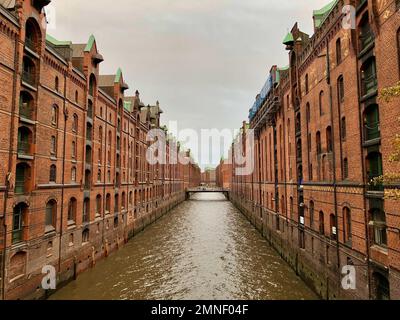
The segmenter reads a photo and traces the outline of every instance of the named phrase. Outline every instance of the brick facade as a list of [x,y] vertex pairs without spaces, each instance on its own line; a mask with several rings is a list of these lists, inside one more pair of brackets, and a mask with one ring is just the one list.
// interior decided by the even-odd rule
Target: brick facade
[[95,38],[91,36],[87,44],[76,44],[66,41],[59,41],[46,34],[42,7],[47,1],[19,1],[14,8],[6,9],[0,5],[0,152],[0,262],[1,298],[6,299],[41,297],[46,293],[40,288],[43,266],[52,264],[57,270],[59,283],[69,280],[93,265],[186,198],[184,189],[200,185],[200,168],[192,163],[185,165],[171,161],[180,157],[190,158],[190,153],[184,152],[172,138],[167,140],[167,164],[148,164],[146,156],[150,143],[146,140],[149,130],[160,128],[160,116],[162,111],[158,102],[152,106],[143,105],[138,91],[133,97],[126,96],[127,85],[120,69],[113,75],[100,75],[100,66],[103,58],[99,52]]
[[[386,299],[400,299],[400,220],[399,201],[386,199],[384,186],[370,186],[369,180],[384,173],[399,172],[400,166],[389,162],[394,134],[399,132],[399,116],[398,99],[390,103],[379,100],[378,94],[381,89],[395,84],[399,81],[400,19],[398,1],[338,1],[331,2],[331,7],[314,12],[315,34],[311,37],[302,32],[296,23],[284,41],[289,54],[289,66],[284,68],[272,67],[270,74],[271,88],[250,117],[250,123],[242,125],[242,133],[245,138],[248,127],[255,130],[254,174],[246,176],[233,175],[231,200],[237,205],[306,282],[323,298]],[[341,268],[346,265],[354,265],[356,272],[356,290],[343,290],[341,286]],[[356,8],[356,30],[342,28],[342,6],[351,4]]]

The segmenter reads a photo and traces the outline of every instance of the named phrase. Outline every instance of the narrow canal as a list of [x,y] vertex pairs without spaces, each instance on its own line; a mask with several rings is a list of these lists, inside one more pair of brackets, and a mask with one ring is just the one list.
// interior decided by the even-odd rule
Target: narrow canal
[[183,299],[189,300],[198,299],[250,299],[257,300],[280,299],[316,299],[315,295],[295,274],[233,205],[220,194],[196,194],[192,199],[179,206],[133,239],[124,247],[114,254],[98,263],[95,268],[88,271],[53,295],[49,299],[111,299],[156,300]]

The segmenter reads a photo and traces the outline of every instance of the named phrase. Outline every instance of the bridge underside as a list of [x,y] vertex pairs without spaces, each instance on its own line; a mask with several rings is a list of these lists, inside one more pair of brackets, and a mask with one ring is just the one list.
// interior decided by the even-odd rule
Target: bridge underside
[[189,200],[192,194],[203,193],[219,193],[223,194],[228,201],[230,200],[229,191],[225,190],[187,190],[186,193],[186,200]]

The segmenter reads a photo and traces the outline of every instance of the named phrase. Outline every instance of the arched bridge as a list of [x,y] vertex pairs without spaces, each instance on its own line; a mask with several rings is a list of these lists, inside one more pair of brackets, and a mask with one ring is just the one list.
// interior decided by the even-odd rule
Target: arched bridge
[[221,188],[200,187],[199,187],[197,188],[192,188],[186,189],[186,200],[189,200],[191,195],[193,194],[200,193],[222,193],[229,201],[229,190]]

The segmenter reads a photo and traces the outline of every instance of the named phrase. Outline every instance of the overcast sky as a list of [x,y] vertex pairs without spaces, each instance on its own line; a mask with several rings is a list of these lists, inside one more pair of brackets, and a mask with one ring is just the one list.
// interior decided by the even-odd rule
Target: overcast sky
[[[287,54],[281,41],[297,20],[304,32],[312,33],[312,9],[318,9],[329,2],[329,0],[112,0],[83,1],[79,0],[57,0],[53,2],[56,14],[56,27],[47,31],[60,40],[70,40],[76,43],[86,43],[91,33],[95,35],[99,51],[103,54],[105,60],[101,65],[101,74],[114,74],[118,67],[122,68],[125,81],[130,85],[129,95],[138,89],[145,104],[154,104],[158,99],[164,112],[163,123],[167,125],[170,120],[178,121],[179,129],[192,128],[197,130],[211,128],[238,128],[248,115],[248,111],[265,81],[270,68],[274,64],[281,66],[287,65]],[[214,162],[220,159],[220,146],[212,146]],[[200,151],[195,154],[196,159],[208,158],[209,153],[205,152],[199,157]],[[196,146],[188,144],[192,149],[196,152]],[[202,167],[208,164],[203,160]]]

